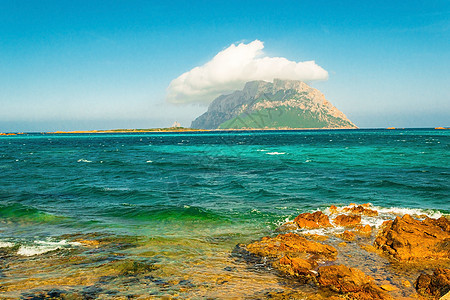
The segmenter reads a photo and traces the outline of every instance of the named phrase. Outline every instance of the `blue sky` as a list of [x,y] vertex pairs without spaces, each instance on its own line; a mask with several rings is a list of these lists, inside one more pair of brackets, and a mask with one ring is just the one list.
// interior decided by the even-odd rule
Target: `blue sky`
[[0,4],[0,131],[35,131],[164,127],[169,126],[176,120],[188,127],[193,119],[206,110],[206,106],[197,104],[174,105],[165,101],[168,86],[175,78],[197,66],[203,65],[231,44],[246,43],[256,40],[264,41],[264,54],[273,57],[284,57],[295,62],[312,60],[329,72],[328,80],[311,83],[360,127],[429,127],[450,126],[450,1],[175,1],[4,1]]

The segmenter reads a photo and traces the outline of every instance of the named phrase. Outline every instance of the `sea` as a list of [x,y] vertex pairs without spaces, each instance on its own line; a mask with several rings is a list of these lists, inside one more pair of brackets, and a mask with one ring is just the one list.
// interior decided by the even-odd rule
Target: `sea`
[[332,205],[339,207],[367,203],[380,212],[380,217],[365,219],[367,224],[378,228],[387,219],[406,214],[435,217],[450,215],[450,131],[431,129],[359,129],[351,130],[232,131],[64,134],[33,133],[13,136],[0,136],[0,299],[39,299],[52,296],[63,299],[154,299],[213,299],[238,298],[259,299],[283,292],[315,293],[314,287],[286,282],[269,268],[252,265],[235,254],[236,245],[248,243],[275,234],[280,225],[304,212],[325,211]]

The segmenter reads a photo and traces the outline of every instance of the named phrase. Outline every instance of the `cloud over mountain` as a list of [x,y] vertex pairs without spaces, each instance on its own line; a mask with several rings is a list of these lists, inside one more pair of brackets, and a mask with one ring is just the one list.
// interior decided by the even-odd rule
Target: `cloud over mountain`
[[269,57],[264,54],[263,50],[264,46],[262,41],[256,40],[247,44],[241,43],[237,45],[233,44],[218,53],[212,60],[201,66],[196,67],[174,79],[170,84],[168,88],[167,101],[173,103],[209,103],[220,94],[237,89],[241,89],[246,82],[254,80],[260,80],[271,81],[275,78],[306,81],[325,80],[328,78],[328,72],[318,65],[313,61],[295,62],[282,57]]

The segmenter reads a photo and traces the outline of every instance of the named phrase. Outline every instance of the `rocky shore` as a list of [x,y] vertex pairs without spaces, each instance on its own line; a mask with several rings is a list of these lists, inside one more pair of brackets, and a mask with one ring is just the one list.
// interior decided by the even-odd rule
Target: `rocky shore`
[[[216,299],[364,299],[450,299],[450,220],[439,213],[408,209],[404,210],[375,207],[369,204],[358,205],[351,204],[347,206],[331,206],[321,211],[300,214],[291,221],[287,220],[268,235],[252,241],[254,236],[242,243],[242,237],[238,235],[224,247],[218,244],[223,239],[202,243],[201,251],[208,252],[208,261],[200,258],[194,260],[190,252],[192,240],[186,241],[187,249],[178,241],[150,239],[144,237],[111,235],[104,233],[85,233],[62,235],[61,242],[33,247],[10,243],[0,244],[0,299]],[[160,252],[161,246],[184,250],[187,256],[178,264],[173,264],[173,260]]]
[[[254,267],[266,272],[275,272],[287,281],[312,286],[318,290],[313,299],[450,299],[450,220],[443,216],[434,219],[424,215],[403,215],[392,213],[393,220],[384,220],[379,226],[369,225],[370,221],[379,220],[379,212],[369,204],[351,205],[339,208],[333,205],[326,210],[300,214],[292,221],[285,222],[277,229],[278,233],[273,236],[267,236],[250,243],[237,245],[233,254]],[[296,299],[295,295],[282,293],[274,295],[266,295],[267,298],[288,299]],[[384,213],[382,218],[387,218],[388,214]]]

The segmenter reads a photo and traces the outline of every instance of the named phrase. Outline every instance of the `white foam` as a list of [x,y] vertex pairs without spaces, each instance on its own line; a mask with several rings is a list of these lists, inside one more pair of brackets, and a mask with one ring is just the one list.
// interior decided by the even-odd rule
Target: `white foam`
[[88,163],[92,162],[92,161],[84,159],[80,159],[76,162],[83,162]]
[[146,163],[152,163],[154,161],[150,160],[147,160]]
[[78,242],[67,242],[66,240],[62,240],[57,242],[49,241],[34,241],[34,245],[21,245],[17,252],[18,255],[27,256],[33,256],[43,254],[52,251],[65,248],[69,248],[71,246],[79,246],[82,244]]
[[[378,211],[378,216],[371,216],[361,215],[361,225],[369,225],[372,227],[379,228],[385,221],[394,219],[398,216],[402,217],[407,214],[415,218],[420,219],[424,218],[424,216],[435,219],[442,217],[444,215],[437,210],[409,208],[391,207],[390,208],[375,206],[368,202],[368,205],[364,205],[365,208]],[[336,226],[333,222],[334,217],[341,214],[349,215],[351,212],[343,210],[358,206],[358,204],[354,204],[350,205],[337,207],[333,215],[329,207],[323,210],[323,213],[330,217],[330,222],[334,227],[314,229],[299,229],[296,231],[306,234],[329,235],[343,232],[345,229],[344,227]],[[285,220],[282,224],[289,222],[289,218]],[[321,209],[317,209],[318,212]]]
[[435,210],[427,209],[421,209],[392,207],[388,208],[378,207],[372,207],[375,209],[381,214],[391,214],[395,216],[402,216],[407,214],[409,215],[416,216],[420,216],[425,215],[430,218],[439,218],[443,216],[444,215],[440,212]]
[[0,248],[5,248],[12,247],[16,244],[9,242],[4,242],[0,241]]
[[272,155],[283,155],[287,153],[284,152],[269,152],[265,154]]
[[[418,209],[408,208],[392,207],[388,208],[376,206],[373,206],[370,202],[367,208],[378,212],[378,216],[368,217],[370,216],[361,215],[361,225],[367,225],[374,226],[378,228],[382,225],[384,221],[388,220],[392,220],[399,216],[401,217],[407,214],[420,219],[421,216],[425,216],[436,219],[441,217],[442,213],[438,211],[432,210]],[[335,215],[340,214],[348,214],[350,213],[343,210],[349,208],[359,206],[356,204],[352,204],[352,205],[337,207]],[[328,215],[332,215],[329,207],[322,211]]]
[[270,150],[263,149],[259,149],[256,151],[265,152],[269,151]]

